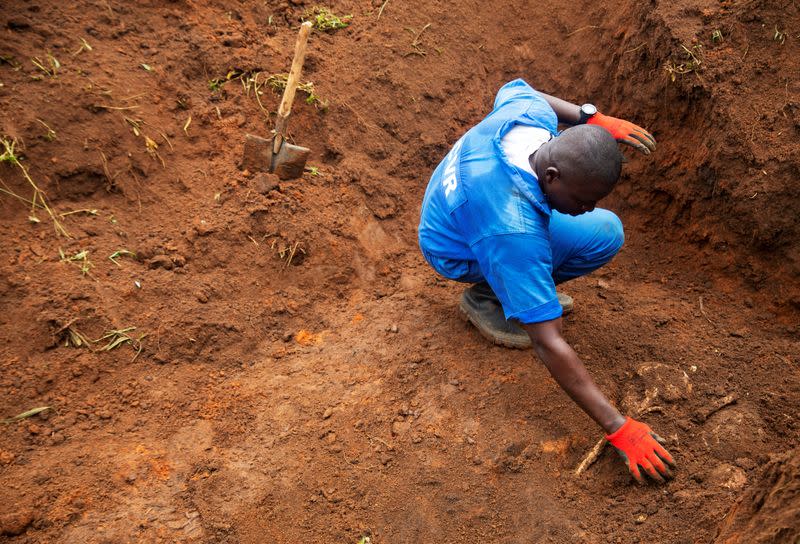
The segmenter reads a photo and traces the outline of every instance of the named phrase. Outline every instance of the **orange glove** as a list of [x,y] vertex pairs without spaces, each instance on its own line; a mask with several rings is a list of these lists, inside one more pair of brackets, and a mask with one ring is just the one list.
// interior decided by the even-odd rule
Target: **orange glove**
[[597,125],[602,127],[609,131],[618,142],[630,145],[646,155],[655,150],[656,146],[656,142],[651,134],[639,126],[627,121],[617,118],[605,115],[598,112],[587,120],[585,124]]
[[659,444],[664,442],[662,438],[655,434],[647,424],[635,420],[626,416],[626,422],[615,432],[605,437],[617,450],[627,464],[631,474],[639,484],[644,483],[644,479],[640,471],[640,467],[655,480],[664,483],[664,477],[672,477],[671,473],[667,465],[674,467],[675,463],[670,454]]

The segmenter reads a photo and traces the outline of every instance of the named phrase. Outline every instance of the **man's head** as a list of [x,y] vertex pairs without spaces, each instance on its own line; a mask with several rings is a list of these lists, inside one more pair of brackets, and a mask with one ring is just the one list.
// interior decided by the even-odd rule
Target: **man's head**
[[576,215],[593,210],[597,202],[612,191],[621,173],[622,155],[615,140],[608,131],[601,127],[590,125],[578,125],[565,130],[557,137],[543,145],[534,155],[533,166],[541,187],[553,209],[565,214]]

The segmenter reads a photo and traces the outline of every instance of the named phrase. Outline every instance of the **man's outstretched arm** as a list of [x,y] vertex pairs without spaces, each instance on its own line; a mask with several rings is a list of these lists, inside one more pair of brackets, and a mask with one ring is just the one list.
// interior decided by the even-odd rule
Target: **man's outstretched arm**
[[659,444],[659,437],[646,425],[623,415],[613,407],[596,385],[578,356],[561,335],[561,318],[539,323],[522,325],[531,338],[534,350],[558,384],[577,404],[583,410],[605,430],[607,438],[623,457],[632,475],[641,483],[643,479],[640,468],[659,481],[671,476],[668,465],[675,466],[671,455]]
[[547,94],[538,91],[556,113],[559,123],[574,125],[583,122],[600,126],[608,130],[617,141],[632,146],[644,154],[648,154],[656,149],[656,141],[649,132],[639,126],[624,120],[606,115],[598,112],[587,119],[581,119],[581,108],[577,105]]

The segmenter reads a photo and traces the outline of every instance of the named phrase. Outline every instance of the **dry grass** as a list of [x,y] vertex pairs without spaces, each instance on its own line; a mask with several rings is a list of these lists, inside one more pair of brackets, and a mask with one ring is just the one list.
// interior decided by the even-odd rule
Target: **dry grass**
[[0,180],[1,187],[0,192],[18,199],[31,205],[31,211],[29,216],[29,220],[36,223],[40,222],[36,215],[36,211],[42,209],[48,214],[53,223],[56,234],[59,236],[71,237],[69,233],[61,222],[58,215],[49,205],[45,193],[34,181],[31,177],[26,166],[21,163],[19,158],[16,153],[17,140],[4,137],[0,139],[3,151],[0,155],[0,163],[7,163],[18,168],[25,179],[33,189],[33,194],[30,200],[18,195],[11,190],[6,183]]

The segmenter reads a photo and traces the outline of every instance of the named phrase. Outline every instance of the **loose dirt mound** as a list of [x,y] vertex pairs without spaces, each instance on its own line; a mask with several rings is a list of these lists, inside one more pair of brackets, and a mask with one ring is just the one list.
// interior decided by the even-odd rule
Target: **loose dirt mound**
[[[305,74],[317,97],[297,101],[289,128],[296,142],[312,149],[311,169],[298,181],[238,169],[245,133],[267,135],[280,98],[267,79],[288,69],[297,26],[311,2],[82,1],[30,2],[0,12],[0,137],[15,142],[19,163],[0,163],[0,418],[38,407],[50,409],[4,426],[0,438],[0,537],[19,542],[356,542],[367,536],[374,542],[712,542],[720,520],[754,477],[760,456],[795,448],[799,440],[798,215],[796,140],[799,114],[797,7],[794,3],[622,2],[612,7],[589,2],[334,2],[332,10],[354,16],[339,32],[312,34]],[[455,304],[462,288],[436,277],[419,255],[415,238],[420,202],[430,173],[455,140],[489,111],[497,88],[516,76],[573,102],[589,102],[652,129],[660,146],[651,158],[629,153],[623,183],[608,203],[626,223],[626,247],[609,267],[567,286],[578,305],[564,332],[605,392],[618,404],[637,406],[650,397],[646,419],[667,441],[679,464],[675,479],[662,488],[633,486],[618,459],[605,452],[580,481],[570,474],[601,433],[558,388],[532,354],[494,348],[458,319]],[[19,164],[44,193],[70,237],[57,236],[47,212],[28,203],[33,191]]]
[[721,524],[720,532],[715,541],[720,544],[740,544],[795,543],[800,541],[800,451],[794,450],[784,454],[774,456],[764,468],[748,491],[738,500]]

